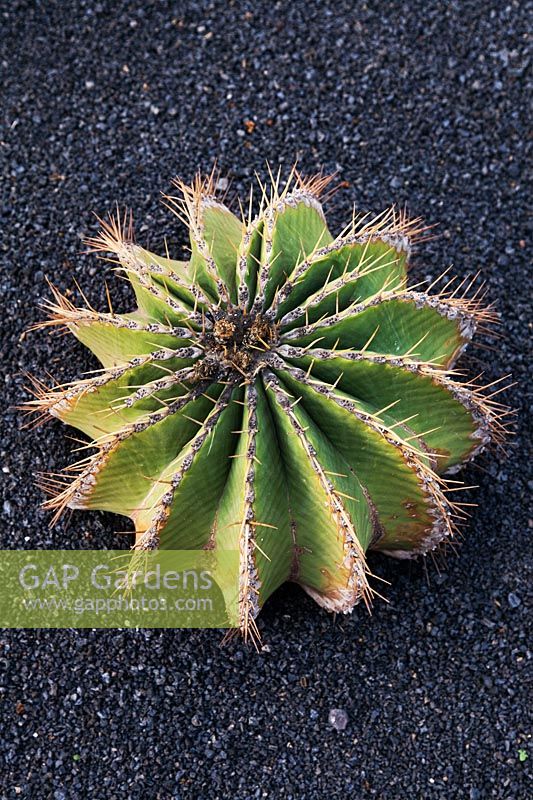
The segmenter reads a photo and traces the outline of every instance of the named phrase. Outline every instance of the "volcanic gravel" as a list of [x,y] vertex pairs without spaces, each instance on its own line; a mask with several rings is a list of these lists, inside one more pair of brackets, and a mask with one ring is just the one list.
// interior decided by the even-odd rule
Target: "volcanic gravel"
[[[481,270],[502,317],[501,337],[468,357],[470,371],[486,370],[487,381],[510,372],[519,385],[503,397],[522,412],[506,459],[489,453],[461,476],[478,487],[462,499],[478,502],[457,557],[449,553],[446,565],[402,563],[373,556],[371,568],[392,585],[374,584],[389,600],[376,602],[372,616],[359,606],[350,617],[332,618],[296,587],[282,587],[259,618],[264,645],[260,653],[238,641],[221,648],[219,631],[4,631],[0,637],[1,735],[0,747],[1,797],[64,800],[260,798],[438,798],[526,800],[532,754],[528,753],[527,549],[529,460],[525,424],[528,272],[526,238],[527,4],[500,0],[380,2],[86,2],[13,0],[1,4],[2,86],[0,159],[4,178],[1,210],[2,368],[5,378],[5,409],[25,399],[23,371],[69,379],[96,365],[74,338],[23,331],[43,314],[35,306],[47,293],[46,276],[64,290],[79,282],[94,304],[104,307],[104,278],[109,281],[117,310],[131,309],[131,294],[109,265],[83,253],[82,237],[95,231],[93,211],[103,215],[117,202],[132,206],[139,240],[161,250],[165,234],[173,252],[182,257],[187,234],[159,201],[175,173],[190,179],[198,168],[209,171],[215,158],[230,182],[229,201],[245,194],[256,170],[266,178],[265,160],[287,171],[297,155],[303,171],[337,170],[344,187],[327,207],[331,227],[338,231],[350,217],[352,207],[377,211],[396,201],[437,227],[438,236],[415,252],[413,280],[436,276],[450,264],[460,277]],[[126,521],[108,514],[79,512],[50,531],[33,473],[58,469],[71,459],[67,430],[54,421],[36,430],[20,430],[20,413],[5,411],[0,463],[3,488],[3,548],[127,548]]]

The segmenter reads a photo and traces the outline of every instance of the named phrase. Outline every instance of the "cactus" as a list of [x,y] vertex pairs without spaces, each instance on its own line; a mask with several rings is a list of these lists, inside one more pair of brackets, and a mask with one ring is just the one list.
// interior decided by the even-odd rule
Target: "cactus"
[[30,409],[58,418],[88,435],[93,452],[61,477],[50,475],[43,482],[52,496],[45,505],[59,516],[65,508],[107,510],[131,517],[136,527],[135,549],[238,549],[239,618],[245,636],[257,637],[256,616],[269,596],[285,581],[298,582],[324,609],[348,613],[361,598],[369,606],[373,596],[365,554],[370,548],[402,559],[428,553],[453,536],[464,511],[448,497],[457,480],[448,483],[442,475],[451,474],[505,432],[505,408],[483,387],[462,379],[455,365],[477,328],[483,332],[497,315],[467,283],[447,282],[439,292],[406,284],[410,246],[426,229],[392,208],[372,219],[354,217],[337,238],[329,232],[320,202],[330,177],[302,178],[294,168],[284,187],[277,176],[269,187],[261,185],[260,209],[237,217],[215,195],[215,176],[197,177],[191,187],[176,179],[179,196],[166,196],[167,204],[189,228],[191,255],[189,263],[155,255],[134,242],[131,216],[112,215],[88,243],[94,251],[110,253],[127,276],[136,295],[137,310],[124,314],[102,313],[89,306],[78,308],[56,289],[45,305],[51,317],[39,325],[65,326],[100,359],[103,368],[88,378],[49,390],[36,380]]

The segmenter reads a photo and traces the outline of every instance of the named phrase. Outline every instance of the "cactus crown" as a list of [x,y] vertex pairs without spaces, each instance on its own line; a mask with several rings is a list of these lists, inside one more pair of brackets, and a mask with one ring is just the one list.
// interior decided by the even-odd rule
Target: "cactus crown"
[[461,381],[454,365],[477,328],[483,331],[496,315],[470,283],[449,280],[439,292],[407,286],[407,265],[411,244],[425,229],[392,208],[372,219],[354,217],[338,237],[331,236],[319,200],[331,180],[323,175],[304,180],[294,168],[286,184],[260,185],[260,211],[237,217],[215,197],[214,176],[196,178],[191,186],[175,181],[179,194],[165,201],[190,230],[191,258],[187,264],[154,254],[134,243],[131,216],[111,216],[88,243],[94,251],[110,253],[128,277],[137,298],[137,309],[128,315],[77,307],[56,290],[46,306],[51,318],[40,325],[64,325],[99,358],[103,368],[92,377],[48,390],[34,380],[34,398],[26,407],[58,417],[89,436],[93,454],[69,469],[68,478],[44,477],[44,488],[53,495],[46,505],[58,516],[65,508],[110,510],[130,517],[136,525],[136,549],[239,549],[240,555],[239,593],[241,628],[246,635],[257,636],[255,617],[270,594],[285,580],[295,580],[327,610],[349,612],[359,600],[372,601],[364,552],[371,548],[402,558],[425,554],[453,535],[462,510],[449,499],[444,473],[453,473],[490,441],[503,437],[505,408],[473,381]]

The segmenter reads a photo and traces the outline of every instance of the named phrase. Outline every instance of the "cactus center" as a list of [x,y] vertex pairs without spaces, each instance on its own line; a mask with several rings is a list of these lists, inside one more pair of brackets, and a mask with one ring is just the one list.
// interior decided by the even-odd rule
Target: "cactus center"
[[229,368],[236,373],[235,378],[251,377],[255,372],[263,355],[269,351],[278,339],[278,326],[261,314],[246,313],[241,309],[233,309],[219,312],[211,330],[205,332],[203,339],[206,355],[203,366],[209,368],[210,363],[218,368],[223,367]]

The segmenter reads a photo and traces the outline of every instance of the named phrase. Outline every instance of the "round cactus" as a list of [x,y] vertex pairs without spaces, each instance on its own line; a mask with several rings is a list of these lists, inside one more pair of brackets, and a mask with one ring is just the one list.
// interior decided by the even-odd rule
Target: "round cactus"
[[93,454],[70,469],[64,484],[55,476],[45,481],[53,496],[45,505],[59,515],[65,508],[109,510],[130,517],[136,526],[136,549],[234,549],[240,552],[239,589],[240,624],[245,636],[257,634],[255,618],[268,597],[285,581],[297,581],[323,608],[348,613],[361,598],[368,604],[373,596],[364,553],[371,548],[402,559],[428,553],[454,533],[461,509],[449,499],[450,486],[441,475],[454,472],[504,431],[503,407],[473,381],[462,382],[454,365],[477,329],[493,321],[494,313],[467,284],[449,281],[439,293],[406,285],[410,245],[425,229],[392,209],[372,219],[354,217],[337,238],[329,232],[319,200],[331,178],[320,176],[304,179],[293,169],[286,185],[261,186],[260,210],[238,218],[215,197],[215,178],[197,178],[191,187],[177,180],[178,197],[166,197],[167,203],[190,230],[191,258],[187,263],[155,255],[135,243],[130,217],[112,216],[88,243],[96,251],[111,253],[129,278],[137,299],[137,310],[124,314],[76,307],[55,289],[46,325],[64,325],[99,358],[103,368],[90,378],[48,390],[36,382],[31,408],[59,418],[88,435]]

